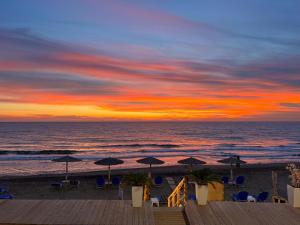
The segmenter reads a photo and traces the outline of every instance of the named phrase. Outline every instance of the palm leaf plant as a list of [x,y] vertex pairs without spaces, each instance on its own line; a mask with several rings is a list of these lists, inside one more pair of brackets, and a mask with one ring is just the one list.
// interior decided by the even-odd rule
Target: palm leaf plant
[[146,174],[138,173],[131,173],[133,174],[128,174],[123,177],[122,183],[129,186],[145,186],[143,185],[151,186],[152,182],[148,177]]
[[216,174],[211,171],[210,169],[206,168],[192,172],[191,177],[191,179],[195,181],[199,185],[206,185],[211,184],[214,188],[214,183],[212,182],[218,182],[220,181],[220,177]]

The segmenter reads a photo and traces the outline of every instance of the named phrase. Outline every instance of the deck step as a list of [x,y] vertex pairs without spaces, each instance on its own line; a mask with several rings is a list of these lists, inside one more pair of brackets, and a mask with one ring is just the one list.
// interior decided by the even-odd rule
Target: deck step
[[186,223],[184,215],[182,210],[162,210],[160,211],[155,209],[154,214],[155,225],[186,225]]

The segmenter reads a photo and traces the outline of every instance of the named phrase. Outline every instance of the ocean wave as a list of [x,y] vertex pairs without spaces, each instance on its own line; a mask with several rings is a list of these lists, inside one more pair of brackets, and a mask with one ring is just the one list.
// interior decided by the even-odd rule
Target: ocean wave
[[28,150],[12,151],[0,150],[0,155],[6,155],[10,154],[19,155],[57,155],[64,154],[62,155],[69,154],[74,154],[79,152],[80,151],[70,150],[48,150],[34,151]]
[[141,150],[136,152],[147,153],[186,153],[195,152],[199,152],[202,150],[197,149],[193,149],[187,150],[189,149],[175,150],[163,149],[160,149],[156,150]]
[[221,147],[235,147],[236,145],[236,144],[222,143],[223,144],[219,144],[216,146]]
[[131,148],[129,147],[133,148],[148,147],[165,148],[175,148],[182,147],[181,145],[173,144],[118,144],[114,145],[101,145],[96,147],[107,148]]

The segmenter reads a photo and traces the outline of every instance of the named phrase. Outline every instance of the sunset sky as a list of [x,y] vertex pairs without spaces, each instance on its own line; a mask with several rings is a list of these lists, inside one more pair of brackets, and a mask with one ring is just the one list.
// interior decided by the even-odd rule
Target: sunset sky
[[153,0],[149,1],[133,0],[106,1],[78,0],[50,0],[39,1],[1,0],[0,5],[0,121],[74,121],[147,120],[251,121],[274,120],[300,120],[300,0],[251,0],[241,1],[199,0],[189,1]]

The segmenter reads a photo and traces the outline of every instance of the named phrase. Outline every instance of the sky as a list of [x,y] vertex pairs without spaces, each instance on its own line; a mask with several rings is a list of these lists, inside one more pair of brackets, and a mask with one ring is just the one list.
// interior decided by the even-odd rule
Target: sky
[[89,0],[25,0],[0,0],[0,121],[75,121],[148,120],[250,121],[300,121],[300,0],[283,1],[279,0],[192,0],[188,1],[166,0],[118,0],[103,1]]

